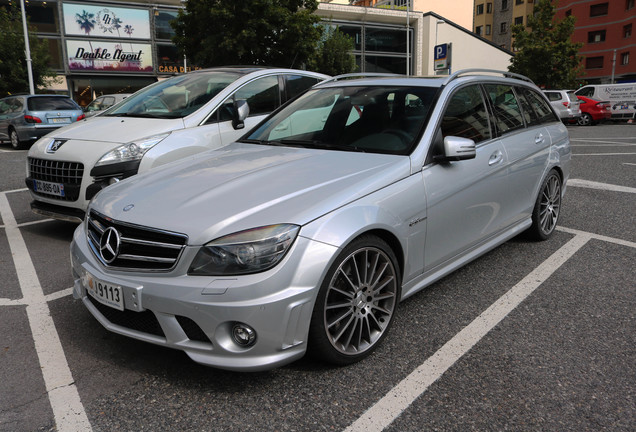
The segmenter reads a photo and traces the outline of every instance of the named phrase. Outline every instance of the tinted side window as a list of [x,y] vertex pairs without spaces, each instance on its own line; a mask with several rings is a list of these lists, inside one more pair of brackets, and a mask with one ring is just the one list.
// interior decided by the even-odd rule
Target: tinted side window
[[442,120],[442,134],[444,137],[449,136],[457,136],[471,139],[477,142],[483,141],[491,138],[490,123],[489,125],[488,115],[482,94],[478,86],[470,86],[462,88],[454,93],[450,99]]
[[521,94],[523,94],[525,98],[531,106],[536,116],[536,121],[539,123],[546,123],[556,121],[560,121],[555,115],[549,105],[541,95],[535,91],[525,88],[521,88]]
[[495,114],[495,123],[498,129],[502,134],[516,129],[524,127],[523,119],[520,107],[511,86],[500,84],[486,84],[485,87],[493,107]]
[[311,87],[321,81],[316,78],[299,75],[285,75],[286,84],[285,82],[286,90],[286,100],[292,99],[304,92]]
[[250,111],[249,116],[267,114],[276,109],[280,104],[280,90],[277,76],[268,76],[256,80],[245,85],[234,94],[234,99],[246,99],[248,103]]

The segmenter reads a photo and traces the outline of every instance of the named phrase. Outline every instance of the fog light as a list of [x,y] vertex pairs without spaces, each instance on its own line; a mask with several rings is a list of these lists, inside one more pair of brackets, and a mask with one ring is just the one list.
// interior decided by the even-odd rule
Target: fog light
[[245,324],[240,323],[236,323],[232,328],[232,338],[234,342],[238,345],[242,347],[250,347],[255,343],[256,339],[256,334],[254,330],[249,326]]

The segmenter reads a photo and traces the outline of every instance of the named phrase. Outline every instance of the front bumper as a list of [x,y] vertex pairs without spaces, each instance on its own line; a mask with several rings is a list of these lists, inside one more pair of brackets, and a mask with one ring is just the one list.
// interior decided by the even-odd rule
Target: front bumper
[[[185,249],[176,268],[168,273],[146,273],[115,271],[105,268],[94,256],[87,243],[83,223],[75,231],[71,249],[72,270],[75,281],[73,291],[74,297],[81,300],[95,318],[108,330],[136,339],[184,351],[190,358],[199,363],[224,369],[246,371],[266,370],[286,364],[303,356],[306,350],[309,324],[317,292],[330,261],[337,252],[337,248],[299,237],[281,263],[269,271],[253,275],[224,277],[195,277],[187,275],[187,269],[198,247],[189,247]],[[100,303],[87,294],[87,280],[89,276],[122,288],[125,311],[120,311]],[[247,324],[256,331],[256,343],[247,349],[232,341],[231,330],[235,323]]]

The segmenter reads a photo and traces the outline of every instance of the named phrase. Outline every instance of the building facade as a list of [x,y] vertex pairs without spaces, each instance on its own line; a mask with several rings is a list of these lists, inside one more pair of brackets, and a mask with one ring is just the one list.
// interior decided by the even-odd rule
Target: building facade
[[[580,42],[584,44],[579,53],[583,57],[584,73],[579,78],[590,83],[636,82],[636,64],[631,54],[636,54],[636,40],[632,35],[632,30],[636,23],[636,8],[633,0],[553,0],[556,6],[556,19],[560,20],[568,16],[576,16],[575,30],[572,38],[572,42]],[[474,0],[473,32],[503,48],[512,49],[513,38],[509,27],[516,24],[527,25],[527,18],[533,13],[535,0]]]
[[[131,93],[163,77],[184,71],[184,59],[178,55],[176,47],[171,41],[174,32],[168,23],[175,18],[182,5],[179,0],[162,0],[153,4],[124,1],[112,2],[49,0],[29,0],[26,4],[26,10],[31,26],[36,28],[38,38],[47,40],[51,59],[50,67],[58,74],[58,79],[50,84],[49,90],[71,95],[80,105],[85,105],[101,94],[116,93]],[[7,0],[0,0],[0,5],[11,2]]]
[[579,53],[585,58],[583,63],[585,74],[583,78],[589,83],[603,84],[627,82],[636,82],[636,37],[632,34],[636,24],[636,9],[634,0],[590,0],[586,1],[574,0],[559,0],[556,15],[560,19],[571,15],[576,17],[576,25],[572,41],[584,43]]

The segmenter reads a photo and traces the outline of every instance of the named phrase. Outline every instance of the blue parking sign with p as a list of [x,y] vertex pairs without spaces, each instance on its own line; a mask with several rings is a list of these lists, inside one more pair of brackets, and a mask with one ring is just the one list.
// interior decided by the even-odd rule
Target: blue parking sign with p
[[437,60],[441,60],[446,58],[447,56],[447,44],[442,44],[435,46],[434,59]]

